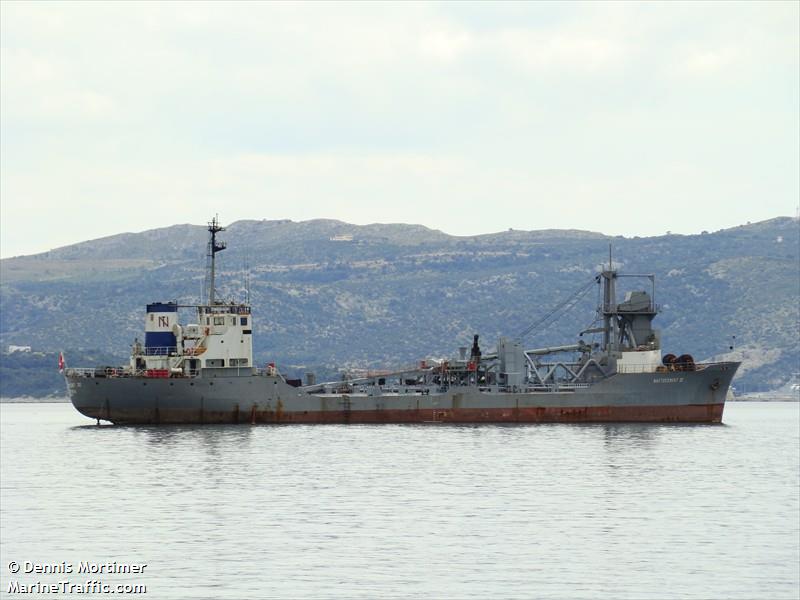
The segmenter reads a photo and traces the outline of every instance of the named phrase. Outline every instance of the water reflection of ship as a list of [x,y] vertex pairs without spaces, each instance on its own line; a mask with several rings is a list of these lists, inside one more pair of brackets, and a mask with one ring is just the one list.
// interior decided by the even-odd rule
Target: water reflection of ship
[[603,444],[607,452],[613,454],[628,454],[642,450],[650,450],[657,446],[662,430],[661,426],[654,424],[603,424]]
[[[194,446],[193,451],[201,450],[210,457],[219,457],[232,448],[243,448],[251,444],[253,432],[251,428],[234,426],[225,424],[212,424],[203,426],[165,425],[150,425],[126,428],[136,438],[145,442],[145,448],[156,450],[160,453],[166,450],[170,451],[182,445]],[[103,435],[116,431],[113,435],[118,436],[119,428],[111,425],[76,425],[68,430],[76,434]]]

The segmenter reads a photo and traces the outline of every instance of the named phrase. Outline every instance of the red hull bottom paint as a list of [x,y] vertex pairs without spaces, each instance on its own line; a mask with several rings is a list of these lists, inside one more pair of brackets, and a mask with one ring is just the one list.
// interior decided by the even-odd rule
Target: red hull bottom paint
[[696,423],[721,423],[724,403],[701,405],[621,406],[580,407],[551,407],[452,409],[388,410],[284,411],[266,411],[243,407],[230,412],[192,411],[163,409],[143,414],[139,411],[100,411],[99,418],[117,423],[216,423],[291,424],[406,424],[417,423],[450,424],[505,423],[589,423],[620,422],[643,423],[647,422]]

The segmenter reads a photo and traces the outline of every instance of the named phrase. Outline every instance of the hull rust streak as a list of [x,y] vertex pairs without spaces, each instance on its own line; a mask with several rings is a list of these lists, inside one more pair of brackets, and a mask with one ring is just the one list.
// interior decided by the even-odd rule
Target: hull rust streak
[[[342,410],[282,412],[267,410],[252,410],[248,423],[253,424],[385,424],[474,424],[478,423],[505,424],[544,423],[611,423],[616,422],[639,423],[653,422],[662,423],[721,423],[724,404],[703,405],[630,407],[575,407],[567,408],[545,407],[534,407],[516,410],[512,409],[400,410],[346,411]],[[237,423],[238,413],[234,411],[227,413],[219,411],[205,414],[202,418],[195,411],[174,409],[157,413],[141,410],[120,411],[111,418],[117,424],[144,424]]]

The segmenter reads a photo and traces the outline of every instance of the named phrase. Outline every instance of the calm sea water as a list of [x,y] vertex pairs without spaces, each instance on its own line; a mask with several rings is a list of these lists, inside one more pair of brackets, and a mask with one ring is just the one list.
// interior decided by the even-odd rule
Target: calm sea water
[[[0,448],[0,596],[8,597],[9,582],[98,581],[146,585],[145,598],[728,598],[797,599],[800,591],[800,405],[777,403],[729,403],[722,426],[630,425],[440,426],[275,426],[97,427],[66,404],[2,404]],[[147,564],[140,575],[78,575],[79,561]],[[25,562],[73,564],[75,574],[24,574]],[[16,560],[24,571],[12,576],[7,564]]]

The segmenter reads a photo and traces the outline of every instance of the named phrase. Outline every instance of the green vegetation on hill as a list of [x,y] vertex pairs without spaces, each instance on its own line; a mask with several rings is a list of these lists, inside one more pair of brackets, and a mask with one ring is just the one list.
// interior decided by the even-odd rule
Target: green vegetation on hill
[[[45,352],[28,352],[0,353],[0,398],[29,396],[42,398],[49,397],[63,397],[68,395],[63,375],[58,371],[58,352],[49,351]],[[98,366],[118,364],[120,358],[96,351],[95,352],[65,353],[68,364]]]

